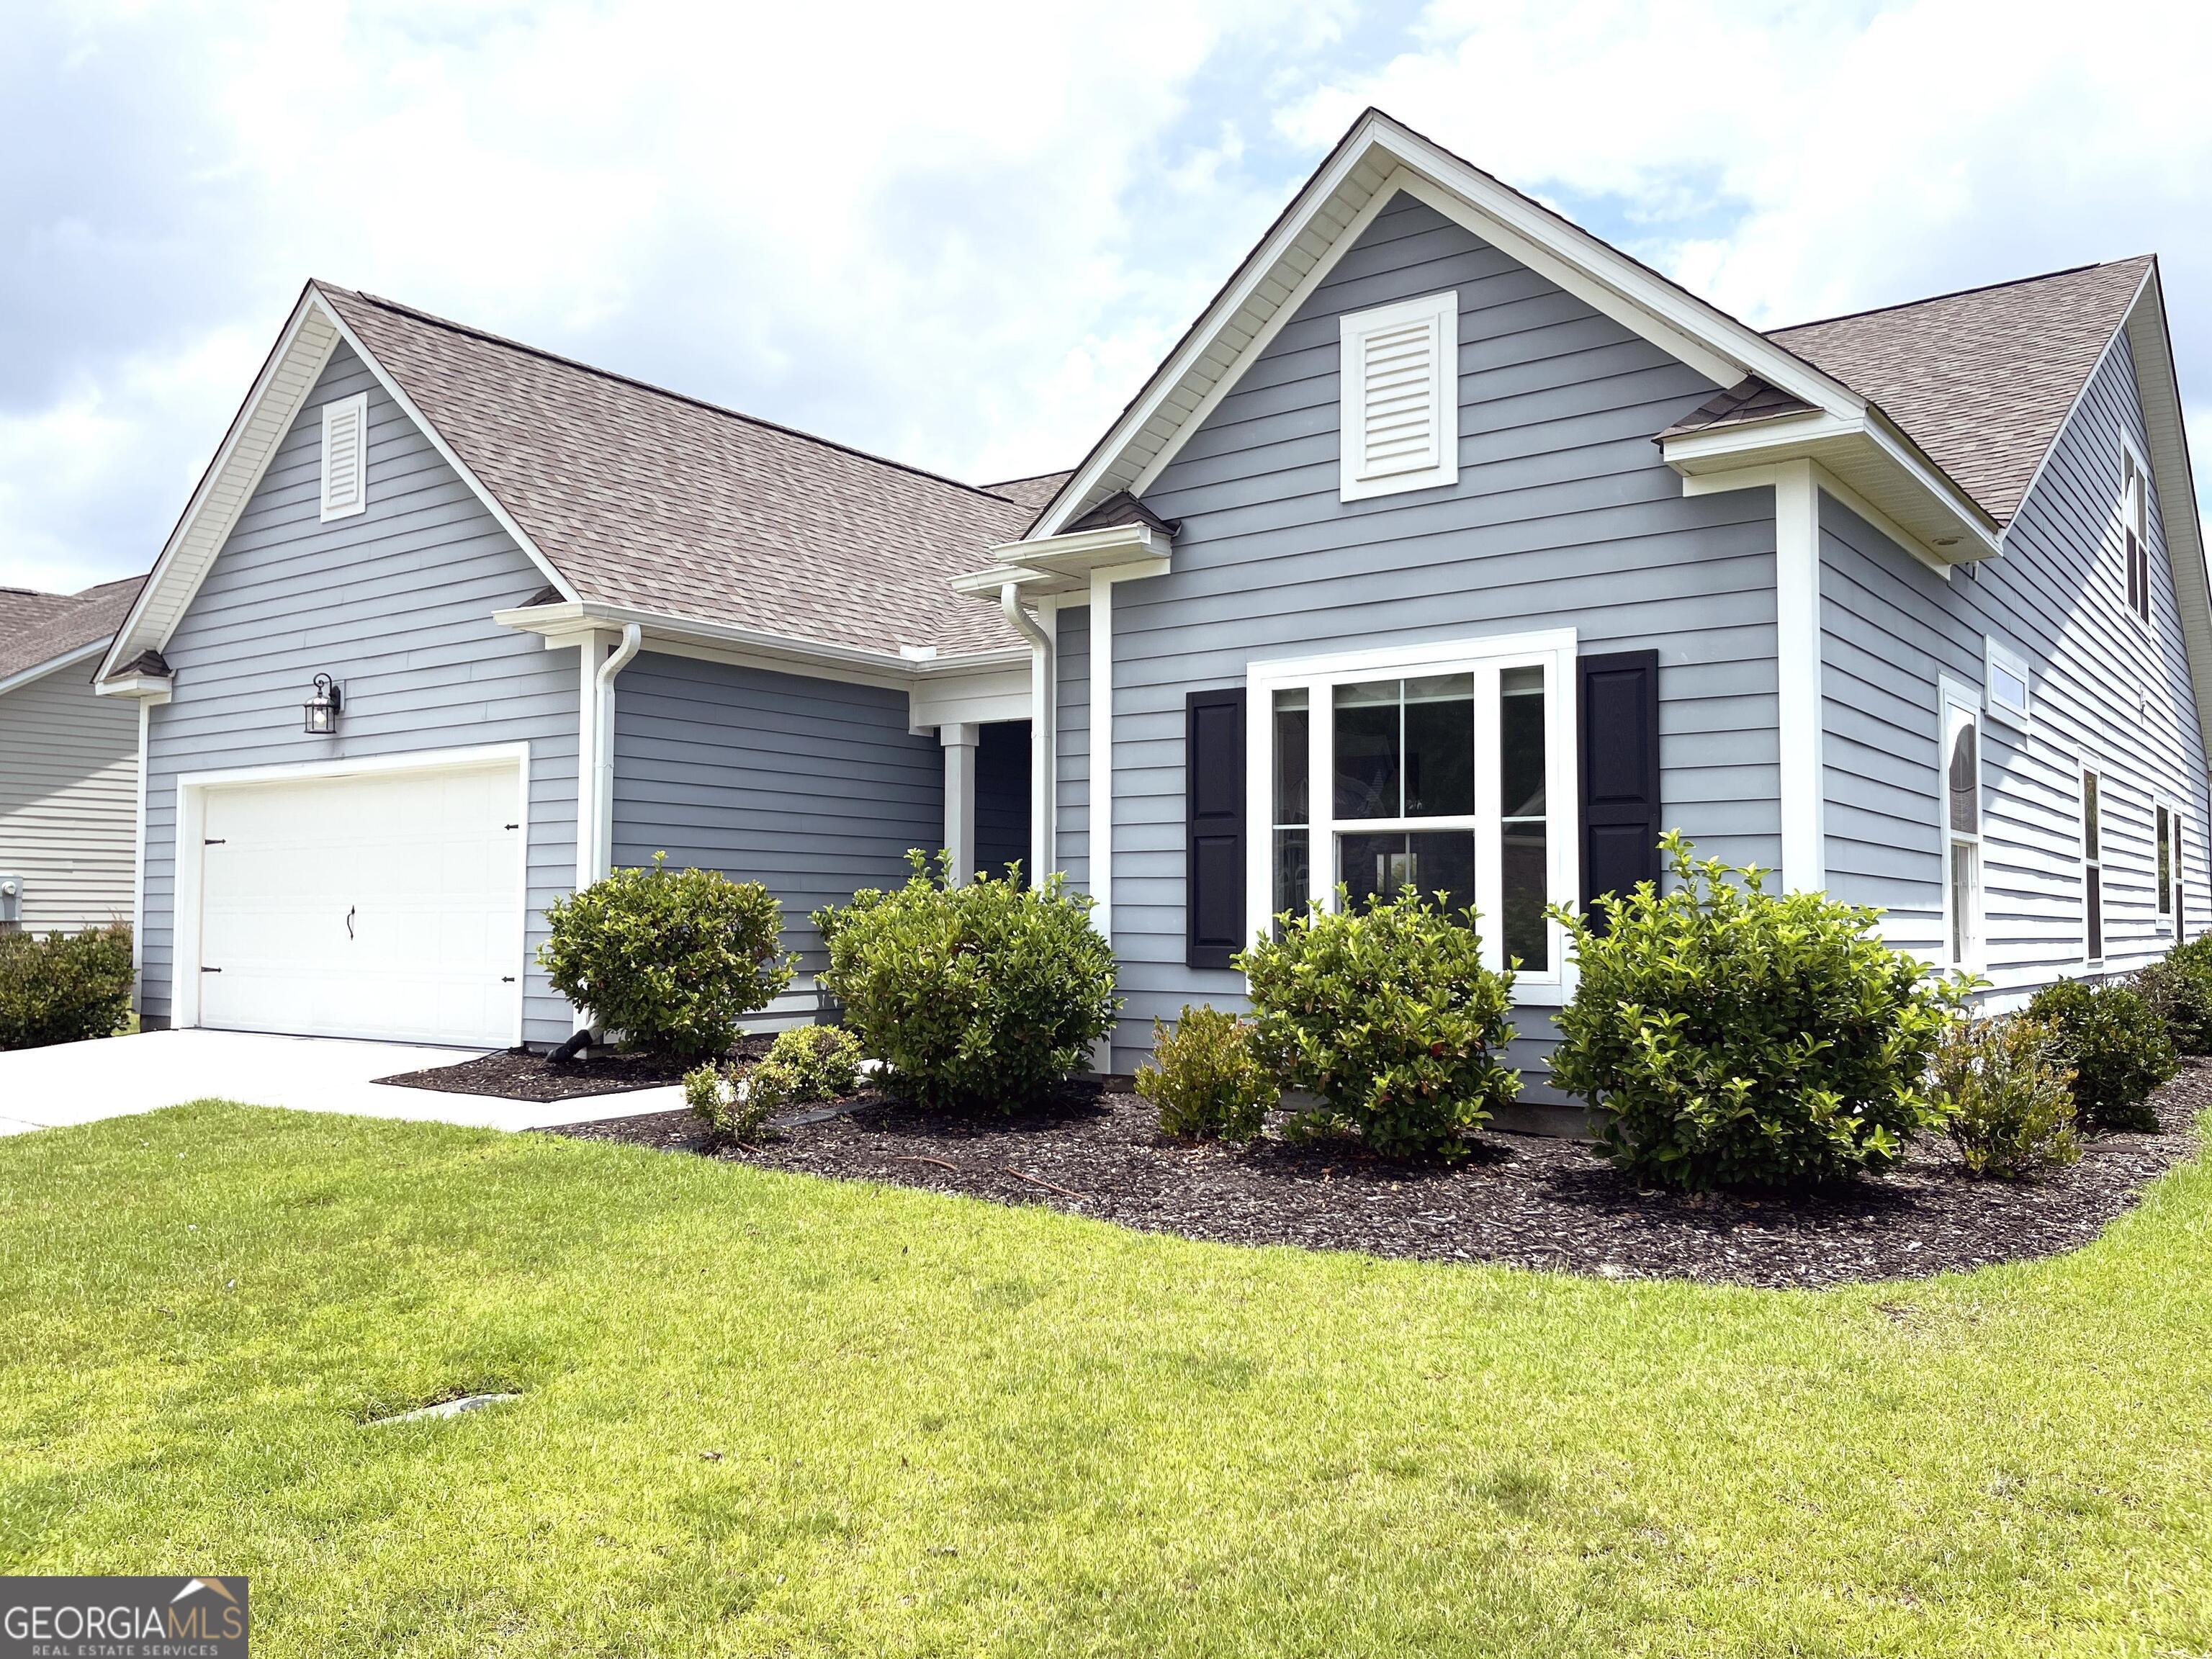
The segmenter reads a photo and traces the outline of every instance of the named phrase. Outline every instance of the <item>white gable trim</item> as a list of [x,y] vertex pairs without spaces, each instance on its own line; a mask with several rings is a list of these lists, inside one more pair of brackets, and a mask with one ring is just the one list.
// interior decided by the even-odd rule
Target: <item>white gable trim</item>
[[107,650],[96,678],[104,680],[145,651],[165,649],[266,471],[267,467],[341,340],[351,346],[388,393],[559,592],[574,599],[574,591],[459,457],[381,365],[310,284],[299,301],[161,554],[143,588]]
[[1032,533],[1048,537],[1115,487],[1142,494],[1250,361],[1271,341],[1393,195],[1403,190],[1723,386],[1751,373],[1846,420],[1863,420],[1867,403],[1843,385],[1592,236],[1377,112],[1369,111],[1358,123],[1048,508]]

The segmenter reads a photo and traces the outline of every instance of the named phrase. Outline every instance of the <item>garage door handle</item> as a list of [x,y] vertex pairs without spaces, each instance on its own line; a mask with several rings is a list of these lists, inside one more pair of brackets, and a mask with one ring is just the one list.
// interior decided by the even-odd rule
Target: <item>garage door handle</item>
[[223,970],[218,967],[204,966],[199,970],[204,973],[220,973]]
[[355,939],[354,919],[358,907],[350,907],[345,921],[349,939]]

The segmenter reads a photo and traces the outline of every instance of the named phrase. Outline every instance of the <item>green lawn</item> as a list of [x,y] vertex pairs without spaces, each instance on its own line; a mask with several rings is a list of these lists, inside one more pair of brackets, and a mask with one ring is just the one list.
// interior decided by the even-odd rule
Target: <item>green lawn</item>
[[[2198,1654],[2212,1639],[2212,1171],[2178,1170],[2094,1248],[2055,1262],[1907,1285],[1814,1295],[1645,1285],[1188,1243],[1029,1212],[577,1142],[206,1105],[0,1142],[0,1571],[251,1573],[259,1655],[827,1653]],[[362,1418],[466,1389],[519,1389],[522,1401],[447,1422],[372,1429]]]

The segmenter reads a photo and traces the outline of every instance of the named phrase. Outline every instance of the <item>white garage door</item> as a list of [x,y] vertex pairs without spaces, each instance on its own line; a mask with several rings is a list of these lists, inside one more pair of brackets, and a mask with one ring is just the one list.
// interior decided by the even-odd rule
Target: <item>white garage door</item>
[[504,1048],[516,1041],[522,967],[522,859],[519,767],[509,762],[466,769],[428,769],[206,788],[203,805],[199,963],[199,1024],[217,1028]]

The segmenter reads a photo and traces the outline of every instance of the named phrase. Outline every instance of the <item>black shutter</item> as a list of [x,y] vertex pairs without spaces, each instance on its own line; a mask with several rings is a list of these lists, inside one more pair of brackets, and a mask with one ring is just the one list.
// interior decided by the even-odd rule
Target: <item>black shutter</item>
[[1225,969],[1245,944],[1245,693],[1242,687],[1188,693],[1186,709],[1187,884],[1187,965],[1194,968]]
[[1583,905],[1587,915],[1595,896],[1607,892],[1626,894],[1639,882],[1659,876],[1660,771],[1656,651],[1646,651],[1582,656],[1579,659],[1579,752]]

